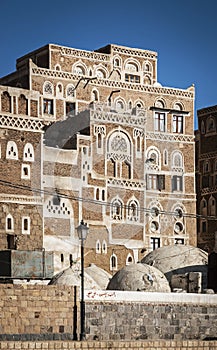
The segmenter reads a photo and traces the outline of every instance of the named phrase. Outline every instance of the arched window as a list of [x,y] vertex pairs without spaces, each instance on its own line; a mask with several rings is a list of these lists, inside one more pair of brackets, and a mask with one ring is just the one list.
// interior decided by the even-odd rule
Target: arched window
[[97,78],[102,79],[106,78],[106,75],[104,71],[100,69],[97,69],[96,74]]
[[54,91],[53,84],[51,82],[47,81],[46,81],[43,86],[43,93],[47,95],[53,95]]
[[117,198],[113,200],[111,204],[111,218],[115,220],[122,220],[123,216],[123,204],[121,200]]
[[214,197],[212,196],[210,196],[208,203],[209,215],[214,216],[216,216],[216,201]]
[[120,67],[120,59],[119,58],[115,58],[113,62],[114,67]]
[[131,178],[132,172],[132,167],[131,163],[132,159],[132,143],[128,135],[124,132],[119,130],[114,132],[108,137],[107,148],[107,175],[120,178],[120,177]]
[[200,212],[201,214],[206,216],[207,214],[207,202],[205,198],[203,198],[200,203]]
[[174,105],[174,109],[177,110],[182,111],[183,109],[183,107],[181,103],[177,102],[175,102]]
[[201,123],[201,134],[205,134],[205,125],[203,120]]
[[151,85],[151,79],[149,75],[145,75],[144,80],[144,84],[147,85]]
[[126,71],[131,72],[133,73],[138,72],[138,64],[137,64],[134,62],[130,62],[126,63],[125,69]]
[[207,161],[204,161],[203,166],[203,173],[206,174],[204,173],[209,173],[210,171],[210,163],[207,159]]
[[99,254],[101,253],[101,245],[99,240],[97,240],[96,243],[96,253]]
[[116,109],[119,110],[124,110],[125,105],[123,101],[121,100],[117,100],[116,103]]
[[103,240],[102,245],[102,252],[103,254],[107,254],[107,244],[105,240]]
[[34,149],[32,144],[31,143],[27,143],[24,148],[23,156],[23,160],[26,161],[32,161],[33,163],[34,159]]
[[67,84],[66,91],[66,98],[74,98],[75,96],[75,89],[74,85],[70,84],[68,86]]
[[18,113],[21,114],[27,115],[28,113],[28,101],[24,95],[22,93],[19,97],[18,102]]
[[99,92],[95,89],[93,90],[92,91],[92,96],[91,100],[94,101],[99,101]]
[[6,158],[8,159],[12,159],[17,160],[18,158],[18,151],[16,143],[13,141],[8,141],[7,145],[6,154]]
[[117,270],[117,265],[118,267],[117,262],[117,256],[113,253],[110,258],[110,270],[112,271]]
[[14,230],[14,220],[11,214],[8,214],[6,217],[6,232],[13,232]]
[[63,87],[62,83],[58,83],[56,87],[56,95],[59,96],[63,96]]
[[11,97],[7,91],[4,91],[1,96],[1,108],[2,112],[6,112],[11,113]]
[[130,221],[138,221],[139,219],[139,206],[137,201],[135,200],[130,200],[127,205],[127,219]]
[[126,265],[129,265],[133,263],[134,261],[133,256],[129,253],[126,259]]
[[163,100],[158,99],[155,103],[155,107],[160,108],[165,108],[165,104]]
[[174,155],[173,160],[173,165],[176,167],[182,167],[182,155],[177,153],[177,154]]
[[73,73],[79,75],[85,75],[85,70],[83,66],[81,65],[76,65],[73,70]]
[[58,64],[56,64],[54,68],[56,71],[61,71],[61,66]]
[[209,118],[208,116],[207,123],[207,133],[211,132],[215,132],[215,122],[214,118],[210,116]]
[[159,149],[158,151],[157,147],[151,147],[147,150],[146,163],[146,169],[149,170],[156,170],[156,171],[160,170],[161,166],[161,159]]

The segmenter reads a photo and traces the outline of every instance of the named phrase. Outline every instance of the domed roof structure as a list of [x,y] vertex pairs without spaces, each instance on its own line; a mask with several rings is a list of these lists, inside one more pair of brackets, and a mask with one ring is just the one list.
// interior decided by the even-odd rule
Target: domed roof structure
[[[84,269],[84,288],[87,289],[92,289],[96,290],[105,289],[111,277],[107,272],[93,264],[90,265],[90,266]],[[51,285],[55,284],[64,285],[68,285],[79,286],[81,285],[80,274],[80,263],[77,263],[62,271],[54,276],[49,283]]]
[[157,292],[171,292],[170,287],[168,282],[166,278],[163,273],[162,273],[157,269],[151,266],[140,263],[135,264],[131,264],[123,268],[116,273],[112,278],[107,286],[107,290],[111,290],[134,291]]
[[158,269],[165,274],[165,275],[170,283],[172,275],[177,274],[183,274],[191,272],[202,272],[203,285],[206,289],[207,276],[208,254],[204,251],[196,247],[188,245],[175,245],[173,246],[168,246],[162,247],[152,251],[144,257],[141,261],[141,263],[147,264]]

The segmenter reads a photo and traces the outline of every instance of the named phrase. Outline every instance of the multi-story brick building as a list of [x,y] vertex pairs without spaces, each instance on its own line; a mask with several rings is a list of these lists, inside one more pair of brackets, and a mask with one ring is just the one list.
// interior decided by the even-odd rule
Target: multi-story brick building
[[198,129],[196,132],[196,165],[197,203],[198,223],[197,227],[198,237],[198,246],[203,249],[211,253],[215,246],[215,238],[217,230],[216,212],[217,190],[217,141],[216,137],[217,113],[217,106],[210,106],[197,111],[198,119]]
[[157,80],[157,53],[152,51],[109,45],[93,52],[68,48],[52,44],[41,48],[18,59],[16,71],[0,80],[1,100],[0,108],[1,120],[1,209],[0,250],[16,248],[8,243],[15,232],[18,243],[16,249],[27,250],[43,249],[55,252],[55,270],[68,265],[70,260],[75,260],[79,252],[76,228],[82,218],[90,228],[86,244],[85,263],[94,262],[109,271],[116,270],[125,265],[139,260],[144,253],[161,246],[173,244],[196,244],[196,206],[194,172],[194,86],[184,89],[163,87]]

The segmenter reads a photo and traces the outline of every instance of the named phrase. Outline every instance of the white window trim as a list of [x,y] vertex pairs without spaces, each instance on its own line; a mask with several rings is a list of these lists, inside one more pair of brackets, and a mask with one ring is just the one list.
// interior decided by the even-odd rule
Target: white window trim
[[[22,234],[30,234],[30,217],[26,216],[22,217]],[[28,228],[26,231],[24,228],[24,221],[27,220],[28,222]]]

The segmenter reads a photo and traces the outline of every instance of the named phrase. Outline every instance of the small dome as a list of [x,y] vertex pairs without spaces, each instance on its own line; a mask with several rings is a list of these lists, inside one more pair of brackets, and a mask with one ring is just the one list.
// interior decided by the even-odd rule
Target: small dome
[[169,292],[171,291],[167,280],[163,273],[162,273],[157,269],[151,266],[139,263],[135,264],[132,264],[125,267],[118,271],[112,278],[107,286],[107,290],[135,291],[154,292]]
[[[84,269],[84,289],[92,289],[96,290],[105,289],[111,277],[107,272],[93,264],[90,265],[90,266]],[[81,282],[80,277],[80,263],[77,263],[71,267],[68,268],[57,274],[53,277],[49,283],[49,284],[53,285],[54,284],[63,285],[67,285],[80,286]]]
[[171,278],[173,274],[184,274],[190,272],[202,272],[203,280],[203,286],[206,286],[207,276],[208,254],[204,251],[196,247],[188,245],[175,245],[173,246],[168,246],[162,247],[152,251],[143,258],[141,262],[155,267],[165,274],[169,282],[171,282]]

